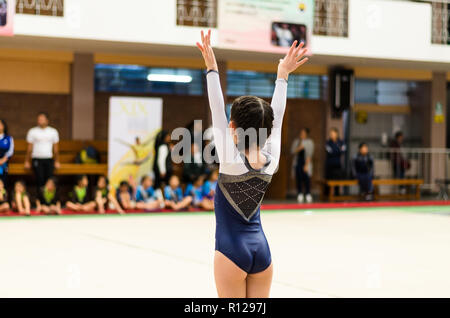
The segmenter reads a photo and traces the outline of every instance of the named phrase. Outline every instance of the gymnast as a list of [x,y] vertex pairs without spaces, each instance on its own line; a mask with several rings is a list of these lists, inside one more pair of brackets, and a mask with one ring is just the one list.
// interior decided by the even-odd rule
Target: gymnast
[[279,61],[274,93],[271,104],[255,96],[241,96],[232,103],[230,122],[226,118],[224,101],[220,84],[218,68],[214,53],[210,43],[211,30],[206,35],[201,31],[201,43],[196,43],[203,56],[206,67],[207,87],[212,118],[215,145],[219,160],[219,176],[214,201],[216,221],[214,271],[216,286],[219,297],[234,298],[252,298],[269,297],[273,271],[270,249],[261,225],[260,216],[260,206],[271,180],[278,166],[281,148],[281,128],[286,105],[287,93],[288,75],[308,60],[303,42],[297,46],[297,40],[293,43],[285,57]]

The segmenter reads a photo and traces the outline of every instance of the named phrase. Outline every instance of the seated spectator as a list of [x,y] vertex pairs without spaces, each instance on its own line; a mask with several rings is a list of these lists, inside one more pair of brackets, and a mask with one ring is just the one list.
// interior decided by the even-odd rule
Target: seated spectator
[[0,212],[6,212],[10,210],[10,206],[8,202],[8,197],[6,189],[4,188],[4,184],[2,180],[0,178]]
[[163,198],[159,189],[154,190],[153,185],[153,181],[150,176],[146,175],[141,178],[141,184],[137,187],[136,192],[136,208],[146,210],[153,210],[161,208],[164,208],[164,202]]
[[29,196],[26,190],[26,186],[24,182],[22,181],[17,181],[16,183],[15,181],[14,189],[12,197],[12,209],[16,212],[18,212],[23,215],[24,214],[28,216],[30,216],[30,201]]
[[191,146],[191,155],[185,158],[183,169],[183,180],[186,184],[193,183],[198,176],[203,175],[207,172],[206,169],[207,167],[203,160],[201,151],[196,143],[192,143]]
[[183,194],[178,176],[172,175],[169,180],[169,184],[164,189],[165,206],[170,209],[177,210],[188,208],[191,203],[193,199],[191,196],[184,197]]
[[214,169],[210,174],[208,178],[205,182],[203,186],[203,192],[204,196],[213,201],[215,193],[217,184],[217,182],[219,173],[219,169]]
[[77,182],[73,189],[69,194],[70,200],[66,204],[66,208],[70,210],[75,211],[85,212],[94,211],[95,207],[96,207],[96,203],[90,194],[88,190],[88,179],[86,175],[82,175],[77,178]]
[[359,146],[359,151],[353,160],[352,165],[354,177],[358,179],[360,188],[360,193],[364,196],[365,200],[373,200],[373,186],[372,182],[374,174],[374,167],[373,160],[369,153],[368,147],[366,143],[361,143]]
[[212,210],[214,207],[214,203],[211,199],[204,195],[204,191],[203,187],[204,183],[204,177],[205,176],[201,175],[195,179],[193,184],[189,184],[186,189],[185,196],[185,197],[190,196],[192,197],[192,202],[191,202],[194,207],[200,208],[206,210]]
[[54,213],[55,214],[61,214],[61,204],[58,190],[56,186],[56,182],[54,178],[49,178],[43,187],[39,189],[38,197],[36,201],[36,212],[41,213],[39,212],[43,212],[46,214]]
[[97,209],[101,214],[105,214],[105,208],[108,209],[111,203],[113,208],[120,214],[125,214],[121,206],[116,199],[110,192],[108,180],[106,176],[100,176],[97,182],[97,185],[95,191],[95,200]]
[[126,181],[121,181],[117,190],[116,191],[116,199],[119,204],[123,210],[127,210],[134,209],[135,207],[135,203],[132,198],[133,198],[133,193],[132,188],[128,182]]

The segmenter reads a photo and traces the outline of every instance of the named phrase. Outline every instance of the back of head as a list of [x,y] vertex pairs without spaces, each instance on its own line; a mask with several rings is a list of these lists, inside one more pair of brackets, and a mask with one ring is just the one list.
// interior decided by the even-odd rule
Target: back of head
[[[263,146],[267,138],[270,136],[273,125],[274,115],[273,110],[269,103],[260,98],[253,96],[241,96],[234,101],[231,108],[231,120],[237,129],[241,128],[241,133],[245,133],[243,137],[238,135],[238,144],[246,149],[256,143],[257,146]],[[260,129],[264,129],[262,134],[260,137]],[[250,138],[253,136],[257,138]],[[248,136],[247,133],[251,133]]]

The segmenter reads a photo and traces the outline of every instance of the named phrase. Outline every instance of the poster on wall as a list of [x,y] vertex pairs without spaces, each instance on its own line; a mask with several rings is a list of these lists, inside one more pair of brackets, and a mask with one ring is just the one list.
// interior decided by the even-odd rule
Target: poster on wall
[[221,0],[219,3],[219,16],[218,20],[219,38],[219,44],[221,48],[278,53],[284,53],[289,46],[296,40],[300,42],[303,41],[311,54],[311,48],[310,41],[312,32],[314,17],[314,0],[268,0],[264,1],[256,0]]
[[15,11],[15,1],[13,0],[0,0],[0,36],[13,36],[14,15]]
[[131,179],[137,182],[144,175],[150,174],[153,169],[154,153],[154,144],[155,138],[162,126],[162,98],[116,97],[111,97],[109,103],[109,126],[108,149],[108,171],[110,183],[112,187],[117,187],[121,181],[130,181]]

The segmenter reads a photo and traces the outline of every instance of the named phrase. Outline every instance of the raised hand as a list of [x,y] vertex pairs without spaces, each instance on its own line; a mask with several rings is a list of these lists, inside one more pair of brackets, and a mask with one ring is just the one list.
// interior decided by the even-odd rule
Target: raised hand
[[204,59],[207,70],[211,70],[218,71],[218,69],[216,59],[212,48],[210,42],[211,34],[211,30],[209,30],[206,36],[202,30],[201,32],[201,37],[202,43],[197,42],[196,44],[199,49],[201,52]]
[[308,57],[304,57],[307,51],[307,50],[303,48],[304,44],[302,41],[297,47],[297,41],[294,41],[285,57],[280,60],[278,67],[278,74],[277,78],[282,78],[288,80],[288,75],[294,71],[299,67],[308,61]]

